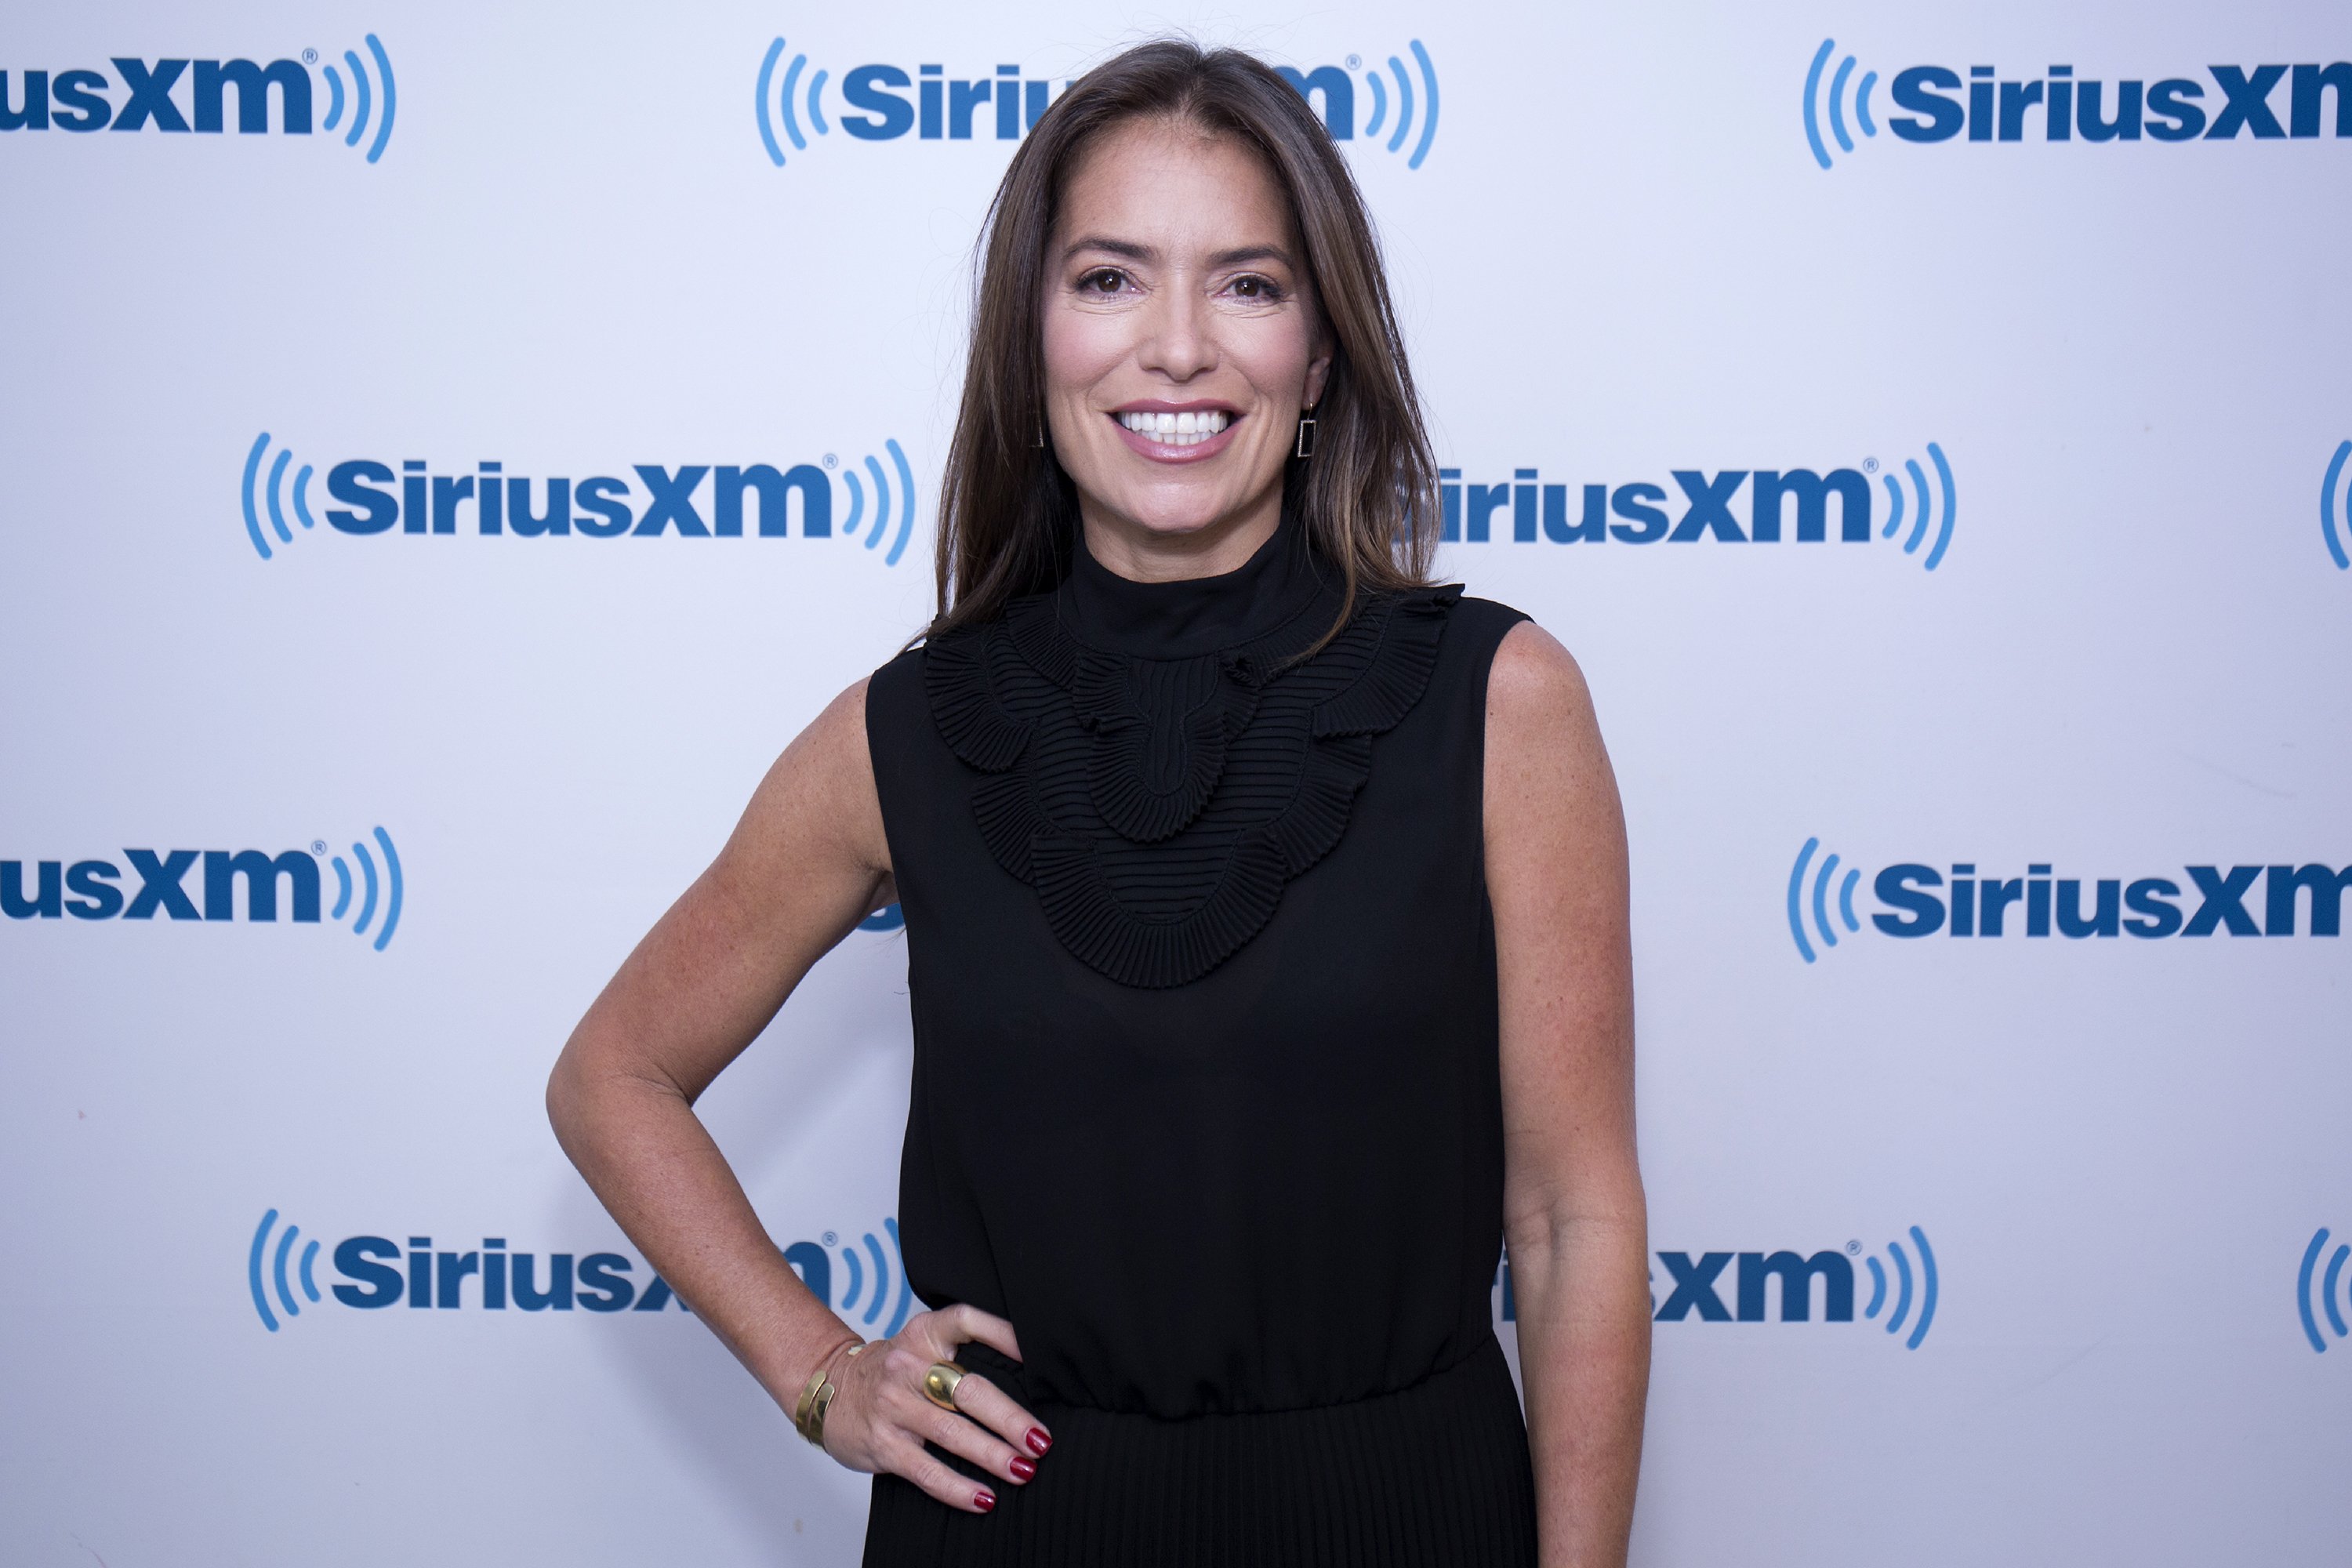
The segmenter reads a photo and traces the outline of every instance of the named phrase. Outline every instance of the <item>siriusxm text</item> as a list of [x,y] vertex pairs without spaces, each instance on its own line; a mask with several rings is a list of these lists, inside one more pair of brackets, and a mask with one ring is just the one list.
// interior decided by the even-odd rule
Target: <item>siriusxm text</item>
[[569,1311],[576,1308],[595,1312],[658,1311],[680,1302],[660,1277],[651,1274],[641,1286],[632,1279],[634,1260],[619,1253],[552,1253],[542,1259],[533,1253],[509,1251],[505,1237],[486,1237],[478,1249],[436,1251],[430,1237],[410,1236],[405,1251],[388,1237],[357,1235],[337,1244],[331,1260],[342,1281],[331,1287],[336,1300],[352,1308],[379,1309],[402,1305],[417,1310],[456,1310],[469,1306],[493,1310]]
[[[0,131],[138,132],[221,133],[227,128],[227,106],[233,99],[236,130],[244,134],[263,134],[272,130],[270,106],[277,104],[275,130],[287,134],[310,135],[313,131],[312,76],[303,63],[282,58],[263,65],[248,59],[145,58],[118,56],[110,60],[113,76],[97,68],[0,71]],[[184,106],[173,95],[184,78],[188,84]]]
[[[1936,65],[1915,66],[1895,75],[1888,87],[1895,108],[1886,123],[1896,138],[1914,142],[1939,142],[1960,137],[1978,142],[2026,141],[2113,142],[2210,140],[2352,137],[2352,61],[2327,64],[2211,65],[2199,77],[2105,81],[2078,77],[2071,65],[2051,65],[2042,76],[2004,80],[1991,65],[1970,66],[1966,72]],[[2279,113],[2283,83],[2284,119]]]
[[387,463],[356,458],[335,465],[326,477],[329,496],[343,505],[324,511],[329,525],[346,534],[451,535],[465,530],[483,535],[615,537],[623,536],[740,537],[750,530],[761,537],[786,537],[795,511],[803,537],[827,537],[833,533],[833,489],[826,471],[814,464],[773,465],[633,465],[631,479],[604,474],[583,479],[509,476],[501,461],[483,460],[473,473],[433,474],[423,460],[404,460],[397,472]]
[[[0,860],[0,911],[11,919],[150,920],[160,914],[173,921],[235,921],[241,883],[246,920],[277,921],[282,887],[290,920],[300,922],[320,921],[321,877],[319,861],[311,852],[293,848],[273,856],[267,851],[127,848],[121,854],[137,883],[127,880],[123,867],[111,859],[40,860],[30,863],[18,859]],[[201,863],[201,910],[187,881]]]
[[1507,483],[1462,483],[1462,469],[1450,468],[1439,470],[1444,541],[1482,542],[1506,536],[1515,542],[1655,543],[1714,541],[1778,542],[1789,532],[1801,543],[1829,539],[1834,509],[1836,538],[1844,542],[1867,542],[1873,536],[1874,493],[1870,479],[1854,468],[1768,470],[1672,470],[1673,491],[1656,483],[1583,484],[1576,494],[1567,483],[1542,483],[1537,468],[1515,468]]
[[2345,894],[2352,886],[2352,865],[2339,870],[2323,863],[2183,867],[2179,873],[2129,879],[2057,875],[2052,863],[2029,863],[2019,877],[1980,874],[1975,862],[1955,862],[1947,873],[1923,862],[1890,865],[1877,874],[1872,888],[1885,910],[1871,916],[1878,930],[1895,937],[1919,938],[1943,932],[1956,938],[2166,938],[2170,937],[2340,935]]

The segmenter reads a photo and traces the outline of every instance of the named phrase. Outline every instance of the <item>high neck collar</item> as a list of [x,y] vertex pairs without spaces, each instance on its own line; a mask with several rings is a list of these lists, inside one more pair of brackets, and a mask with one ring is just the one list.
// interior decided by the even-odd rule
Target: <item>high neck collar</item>
[[1302,523],[1286,515],[1274,532],[1239,569],[1217,575],[1153,583],[1128,580],[1100,564],[1080,541],[1071,573],[1058,595],[1066,626],[1080,641],[1105,650],[1153,658],[1181,658],[1213,653],[1252,640],[1276,629],[1312,604],[1333,574],[1320,570]]

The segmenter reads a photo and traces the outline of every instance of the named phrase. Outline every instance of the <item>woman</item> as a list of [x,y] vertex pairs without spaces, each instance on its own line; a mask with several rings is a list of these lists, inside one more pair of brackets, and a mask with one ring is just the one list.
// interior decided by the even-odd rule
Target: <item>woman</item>
[[[1046,112],[1015,156],[993,207],[961,412],[943,484],[939,615],[923,643],[844,694],[782,753],[719,858],[646,939],[578,1027],[549,1086],[558,1136],[625,1231],[811,1437],[843,1464],[875,1474],[866,1563],[1620,1563],[1626,1551],[1647,1368],[1646,1238],[1633,1137],[1624,847],[1614,787],[1580,675],[1564,649],[1515,612],[1428,584],[1433,470],[1370,229],[1342,160],[1300,97],[1249,57],[1157,42],[1100,67]],[[689,1107],[818,959],[869,911],[896,899],[906,911],[916,1056],[899,1212],[907,1271],[929,1310],[870,1345],[800,1285]],[[1492,1331],[1489,1291],[1508,1236],[1527,1416]]]

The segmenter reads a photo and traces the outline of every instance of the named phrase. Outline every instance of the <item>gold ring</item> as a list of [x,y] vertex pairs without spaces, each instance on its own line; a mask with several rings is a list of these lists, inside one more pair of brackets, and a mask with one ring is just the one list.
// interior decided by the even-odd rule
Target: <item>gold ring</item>
[[922,1393],[930,1402],[945,1410],[953,1411],[958,1409],[954,1398],[956,1391],[966,1373],[960,1364],[948,1361],[933,1363],[926,1371],[921,1384]]

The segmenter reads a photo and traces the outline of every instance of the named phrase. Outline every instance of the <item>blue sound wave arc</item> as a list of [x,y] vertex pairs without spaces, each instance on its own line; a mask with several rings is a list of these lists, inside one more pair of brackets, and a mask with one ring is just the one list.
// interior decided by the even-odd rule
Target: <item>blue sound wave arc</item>
[[1925,563],[1925,569],[1932,573],[1940,564],[1952,537],[1956,514],[1956,486],[1951,469],[1939,445],[1930,440],[1926,447],[1937,473],[1944,507],[1937,539]]
[[289,1225],[282,1234],[275,1252],[272,1275],[277,1295],[289,1317],[299,1316],[300,1308],[295,1299],[287,1274],[287,1267],[293,1245],[299,1234],[299,1226]]
[[1860,870],[1850,869],[1842,885],[1839,896],[1839,908],[1842,918],[1848,931],[1858,932],[1862,928],[1853,908],[1853,895],[1860,879]]
[[1839,940],[1829,919],[1826,905],[1827,890],[1840,858],[1832,852],[1823,860],[1814,885],[1812,906],[1816,927],[1820,931],[1826,946],[1834,947]]
[[1364,126],[1364,134],[1368,139],[1377,135],[1384,121],[1387,109],[1387,94],[1384,81],[1376,71],[1367,71],[1366,80],[1372,98],[1373,109]]
[[1396,123],[1386,149],[1391,153],[1400,151],[1412,125],[1414,109],[1412,83],[1400,58],[1391,55],[1388,64],[1397,84],[1399,107]]
[[899,444],[893,438],[886,438],[886,448],[890,455],[900,479],[901,488],[902,511],[898,531],[884,560],[887,566],[896,566],[905,551],[912,530],[915,506],[915,489],[910,466]]
[[315,529],[315,521],[310,514],[307,500],[307,488],[314,470],[311,466],[306,464],[298,471],[293,490],[293,503],[298,519],[306,531]]
[[345,50],[343,58],[352,74],[355,100],[353,119],[344,139],[346,147],[356,147],[366,131],[371,117],[373,96],[370,81],[355,51]]
[[1419,39],[1410,40],[1409,48],[1420,68],[1425,90],[1425,105],[1421,136],[1408,163],[1409,170],[1417,171],[1427,157],[1436,132],[1439,113],[1439,92],[1436,74],[1429,53]]
[[869,455],[863,461],[874,486],[876,498],[876,518],[874,527],[870,530],[866,542],[866,548],[872,550],[879,543],[887,523],[891,505],[889,489],[878,460]]
[[1818,837],[1809,837],[1801,848],[1791,871],[1787,892],[1787,916],[1790,931],[1801,957],[1809,964],[1816,962],[1816,953],[1805,933],[1800,907],[1806,869],[1820,845]]
[[887,1268],[878,1239],[870,1232],[865,1235],[864,1241],[874,1264],[876,1286],[872,1300],[860,1321],[870,1326],[878,1321],[886,1300]]
[[1855,58],[1848,56],[1838,67],[1832,82],[1828,103],[1832,132],[1841,150],[1850,154],[1855,149],[1845,127],[1843,108],[1843,91],[1856,63]]
[[1878,133],[1869,112],[1869,96],[1878,78],[1874,70],[1864,74],[1859,85],[1855,100],[1855,111],[1857,121],[1865,136],[1874,137]]
[[1890,1243],[1888,1250],[1895,1264],[1897,1276],[1897,1298],[1896,1304],[1885,1325],[1885,1331],[1890,1334],[1899,1332],[1910,1311],[1914,1296],[1914,1276],[1908,1258],[1899,1243]]
[[1802,110],[1804,129],[1813,156],[1822,170],[1832,168],[1832,160],[1820,134],[1816,107],[1822,71],[1834,49],[1833,39],[1825,38],[1814,57],[1805,79]]
[[345,106],[345,91],[341,76],[332,64],[322,67],[331,91],[330,107],[322,123],[322,130],[332,131],[337,129]]
[[[400,920],[404,890],[402,868],[394,846],[387,832],[379,826],[373,829],[373,837],[385,865],[380,880],[376,859],[365,842],[354,841],[350,849],[360,868],[360,908],[352,927],[355,935],[367,936],[381,902],[385,915],[372,942],[375,951],[383,952],[394,936]],[[353,885],[350,868],[339,855],[331,861],[337,879],[337,899],[329,914],[331,919],[341,921],[350,906]]]
[[829,126],[824,116],[822,109],[822,94],[829,75],[826,69],[820,68],[812,78],[806,99],[806,110],[812,125],[818,134],[829,134]]
[[[845,1247],[844,1259],[849,1277],[849,1282],[845,1288],[839,1305],[845,1311],[856,1305],[861,1293],[863,1279],[863,1267],[856,1250]],[[881,1286],[877,1279],[877,1295]]]
[[1913,1225],[1908,1233],[1920,1253],[1923,1279],[1921,1312],[1913,1331],[1906,1342],[1906,1349],[1915,1351],[1919,1348],[1930,1327],[1937,1309],[1938,1291],[1938,1272],[1934,1254],[1921,1227]]
[[1913,530],[1903,546],[1906,554],[1915,553],[1923,541],[1931,518],[1929,495],[1924,473],[1916,459],[1906,459],[1905,465],[1916,494],[1917,507]]
[[2315,1352],[2324,1353],[2328,1347],[2320,1333],[2312,1308],[2312,1285],[2315,1268],[2331,1233],[2323,1226],[2315,1234],[2302,1259],[2297,1280],[2297,1307],[2303,1329]]
[[364,889],[362,907],[353,927],[355,934],[365,935],[376,910],[379,895],[378,875],[373,860],[363,844],[355,842],[352,847],[353,853],[360,864],[364,877]]
[[259,435],[250,450],[245,467],[241,492],[244,519],[249,539],[259,556],[266,561],[271,559],[272,552],[262,532],[256,509],[255,491],[261,457],[271,440],[267,431]]
[[865,504],[863,489],[853,468],[843,471],[842,477],[850,493],[850,508],[848,515],[839,528],[842,537],[853,537],[860,524]]
[[365,35],[364,40],[381,73],[383,100],[383,112],[374,140],[365,156],[369,164],[376,164],[384,151],[393,130],[396,110],[396,85],[387,55],[375,34]]
[[1887,1289],[1885,1271],[1874,1255],[1864,1259],[1872,1282],[1872,1293],[1864,1313],[1865,1320],[1874,1321],[1885,1303]]
[[1892,538],[1901,526],[1905,511],[1905,493],[1891,471],[1880,475],[1890,500],[1890,510],[1888,518],[1882,529],[1881,539]]
[[[2320,505],[2323,540],[2337,570],[2352,570],[2352,554],[2347,554],[2346,542],[2338,533],[2336,496],[2338,481],[2345,470],[2348,458],[2352,458],[2352,440],[2347,440],[2338,445],[2326,470]],[[2352,488],[2347,488],[2344,510],[2347,528],[2352,528]]]
[[796,55],[785,73],[779,101],[781,112],[787,135],[796,151],[806,151],[806,142],[799,128],[794,110],[794,100],[799,79],[807,62],[805,55]]
[[293,536],[285,521],[280,500],[284,475],[292,457],[290,450],[281,450],[272,464],[268,482],[267,501],[271,524],[281,543],[291,543]]
[[[279,1325],[270,1308],[263,1288],[262,1258],[268,1237],[278,1218],[278,1211],[273,1208],[266,1212],[255,1234],[248,1255],[248,1282],[250,1294],[257,1312],[268,1331],[277,1332]],[[2306,1310],[2305,1321],[2310,1321]]]
[[2340,1339],[2352,1334],[2352,1327],[2348,1327],[2338,1307],[2338,1287],[2347,1258],[2352,1258],[2352,1245],[2339,1245],[2331,1258],[2324,1276],[2322,1295],[2325,1311],[2330,1326]]
[[392,940],[400,920],[404,893],[402,868],[393,843],[385,830],[379,825],[373,830],[373,836],[385,858],[389,889],[385,920],[373,943],[373,949],[381,953]]
[[910,1279],[906,1270],[899,1230],[895,1218],[885,1218],[885,1227],[889,1236],[893,1250],[900,1258],[899,1287],[897,1303],[890,1320],[883,1333],[884,1338],[894,1337],[902,1329],[908,1315],[913,1302]]
[[764,56],[757,78],[755,94],[755,119],[763,147],[772,162],[777,167],[784,166],[786,159],[776,140],[771,121],[770,93],[775,65],[784,47],[785,40],[780,36],[772,40]]

